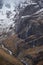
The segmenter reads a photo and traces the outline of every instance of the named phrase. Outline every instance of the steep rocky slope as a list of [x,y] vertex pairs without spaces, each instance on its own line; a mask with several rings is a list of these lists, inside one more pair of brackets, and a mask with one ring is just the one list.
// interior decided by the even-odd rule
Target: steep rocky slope
[[[20,61],[20,65],[23,65],[21,64],[26,65],[43,65],[43,61],[42,63],[43,59],[43,8],[40,3],[42,0],[40,2],[34,1],[37,3],[31,4],[29,6],[29,4],[23,8],[20,8],[19,10],[19,14],[16,14],[14,18],[15,20],[15,24],[16,22],[15,27],[15,34],[9,36],[9,34],[7,38],[0,41],[0,45],[2,49],[2,50],[4,53],[5,54],[7,55],[5,56],[3,56],[4,55],[0,52],[1,55],[8,60],[8,61],[13,63],[15,65],[16,64],[17,65],[18,62],[18,64],[19,65],[18,61],[19,62]],[[10,50],[12,54],[9,53]],[[17,63],[14,61],[17,60]],[[5,57],[10,57],[8,58]],[[3,46],[4,44],[4,48]],[[1,48],[0,50],[1,52]],[[12,58],[12,62],[11,60]]]

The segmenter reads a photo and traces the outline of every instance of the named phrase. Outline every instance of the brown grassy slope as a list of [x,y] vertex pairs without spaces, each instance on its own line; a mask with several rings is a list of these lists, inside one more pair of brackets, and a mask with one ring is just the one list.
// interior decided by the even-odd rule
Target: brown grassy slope
[[10,50],[15,53],[15,52],[17,49],[17,45],[18,41],[21,42],[22,40],[21,39],[16,36],[18,35],[12,35],[14,36],[10,36],[10,37],[6,39],[2,42],[5,46],[7,48]]
[[12,64],[7,61],[1,56],[0,57],[0,65],[14,65]]
[[[6,47],[14,53],[17,52],[20,49],[21,50],[23,51],[21,53],[19,53],[19,55],[16,57],[21,60],[25,55],[31,55],[32,57],[35,57],[38,54],[38,52],[43,51],[43,46],[37,46],[38,47],[30,48],[30,49],[28,48],[28,49],[23,50],[24,49],[24,44],[26,46],[25,44],[27,44],[28,42],[25,42],[26,41],[19,38],[19,39],[17,35],[10,36],[10,37],[4,40],[3,43],[5,46]],[[35,41],[35,40],[43,39],[43,36],[37,37],[38,36],[32,35],[26,39],[31,39],[29,40],[30,43],[33,40]],[[12,61],[10,59],[7,59],[8,61],[13,63],[14,62],[14,63],[18,61],[16,61],[14,62],[14,60]],[[17,45],[18,45],[19,49],[17,48]],[[5,59],[7,56],[6,57],[3,56]],[[28,45],[27,45],[28,46]],[[1,54],[2,55],[2,54]],[[18,64],[17,65],[18,65]]]
[[[14,36],[11,36],[3,41],[2,43],[6,46],[5,47],[12,51],[15,55],[16,53],[16,52],[20,50],[24,50],[24,46],[28,46],[26,47],[29,48],[30,48],[30,44],[29,46],[28,44],[32,43],[32,40],[35,41],[39,40],[38,41],[41,39],[43,39],[43,35],[39,36],[39,37],[35,35],[33,35],[29,36],[26,40],[27,42],[24,42],[26,41],[19,38],[18,37],[17,35],[12,35]],[[36,45],[40,45],[40,41],[39,43]],[[28,40],[29,41],[27,41],[27,40]],[[25,44],[26,44],[27,45],[25,45]]]
[[43,65],[43,61],[41,61],[36,65]]
[[20,59],[27,55],[30,55],[34,57],[36,55],[40,52],[42,51],[43,53],[43,46],[39,46],[37,47],[28,49],[19,54],[18,58]]
[[5,60],[14,65],[23,65],[18,59],[8,54],[2,49],[0,47],[0,56],[2,56]]

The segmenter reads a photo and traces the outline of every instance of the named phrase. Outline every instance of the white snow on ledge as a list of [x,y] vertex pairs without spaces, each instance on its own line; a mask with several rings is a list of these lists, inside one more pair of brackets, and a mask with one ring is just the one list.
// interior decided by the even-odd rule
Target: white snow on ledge
[[43,12],[43,8],[39,10],[35,13],[33,14],[39,14],[37,13]]

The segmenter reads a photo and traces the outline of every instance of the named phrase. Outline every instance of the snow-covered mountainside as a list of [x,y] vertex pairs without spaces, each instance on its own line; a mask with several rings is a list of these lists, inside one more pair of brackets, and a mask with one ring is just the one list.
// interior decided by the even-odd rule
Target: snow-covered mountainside
[[[13,0],[0,0],[0,37],[4,32],[5,34],[9,32],[10,33],[14,32],[12,33],[14,33],[15,27],[15,18],[14,20],[15,15],[19,13],[19,12],[16,7],[17,7],[19,3],[24,2],[26,0],[21,1],[23,0],[19,1],[21,0],[16,1],[18,0],[14,1],[16,0],[11,1]],[[24,4],[19,5],[22,7],[24,6]],[[26,7],[28,5],[26,4],[25,4]],[[16,12],[15,10],[16,8]]]
[[14,27],[15,25],[13,19],[15,15],[15,12],[10,12],[12,11],[7,10],[5,14],[3,11],[0,11],[0,35],[6,35],[8,33],[12,33],[10,34],[14,33]]
[[[12,10],[14,10],[13,7],[9,8],[8,9],[9,5],[8,4],[4,4],[2,8],[1,10],[0,8],[0,35],[3,35],[1,34],[11,32],[15,24],[14,23],[13,19],[16,13],[16,12]],[[13,27],[12,28],[12,29],[9,28]]]
[[[15,5],[16,7],[20,1],[21,0],[16,1],[18,0],[14,1],[16,0],[11,1],[13,0],[0,0],[0,35],[4,32],[8,32],[12,30],[11,27],[13,28],[15,25],[14,21],[15,23],[14,18],[14,17],[16,13],[15,9]],[[10,29],[10,30],[9,31],[9,29]]]

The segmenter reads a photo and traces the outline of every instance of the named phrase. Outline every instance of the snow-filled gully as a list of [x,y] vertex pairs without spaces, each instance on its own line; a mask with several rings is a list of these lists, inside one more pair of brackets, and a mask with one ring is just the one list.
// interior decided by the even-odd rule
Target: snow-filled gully
[[4,50],[9,52],[10,55],[12,55],[12,52],[8,49],[2,44],[1,46]]

